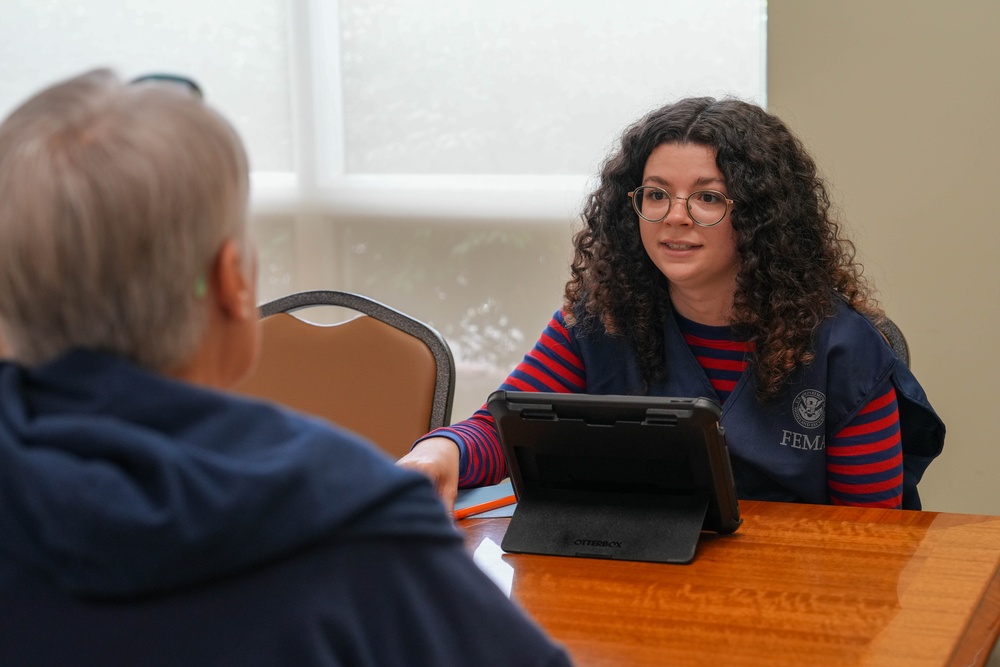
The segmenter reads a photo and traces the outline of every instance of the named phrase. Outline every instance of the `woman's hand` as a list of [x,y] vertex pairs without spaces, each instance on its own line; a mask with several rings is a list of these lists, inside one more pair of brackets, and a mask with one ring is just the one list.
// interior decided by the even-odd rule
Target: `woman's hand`
[[458,487],[460,452],[455,442],[445,437],[433,437],[420,442],[407,454],[397,461],[397,465],[422,473],[431,479],[436,491],[444,503],[449,514],[453,514]]

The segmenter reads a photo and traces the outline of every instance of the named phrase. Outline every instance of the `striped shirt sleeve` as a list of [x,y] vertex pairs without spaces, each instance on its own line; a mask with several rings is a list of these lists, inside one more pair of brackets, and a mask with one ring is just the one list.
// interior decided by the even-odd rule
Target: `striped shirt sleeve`
[[[500,386],[502,390],[520,391],[582,393],[586,388],[583,364],[572,336],[567,330],[562,313],[557,311],[532,349]],[[508,474],[502,454],[495,423],[484,405],[470,418],[452,425],[435,430],[423,438],[442,436],[455,441],[461,453],[459,488],[465,488],[499,483]]]
[[851,422],[835,436],[832,444],[827,449],[827,475],[829,496],[832,504],[892,508],[901,508],[903,485],[902,452],[897,398],[891,380],[887,379],[875,398],[868,403]]

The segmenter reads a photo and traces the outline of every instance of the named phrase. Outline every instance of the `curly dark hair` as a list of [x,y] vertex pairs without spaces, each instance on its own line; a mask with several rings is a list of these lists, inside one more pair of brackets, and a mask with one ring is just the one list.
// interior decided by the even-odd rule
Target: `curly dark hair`
[[624,336],[635,348],[647,386],[664,378],[666,367],[662,329],[669,305],[668,281],[644,251],[637,217],[627,193],[641,184],[645,163],[655,148],[666,143],[705,145],[715,150],[717,166],[725,178],[729,196],[737,202],[730,215],[740,263],[730,325],[737,335],[753,343],[756,351],[750,359],[761,402],[775,396],[796,368],[813,360],[813,335],[820,322],[834,312],[836,300],[843,298],[855,309],[877,319],[882,313],[855,257],[855,249],[830,213],[831,202],[813,160],[782,121],[755,105],[735,99],[689,98],[653,111],[627,129],[622,136],[620,148],[603,163],[599,184],[583,210],[584,228],[574,237],[575,253],[565,291],[565,309],[570,321],[582,326],[599,322],[612,335]]

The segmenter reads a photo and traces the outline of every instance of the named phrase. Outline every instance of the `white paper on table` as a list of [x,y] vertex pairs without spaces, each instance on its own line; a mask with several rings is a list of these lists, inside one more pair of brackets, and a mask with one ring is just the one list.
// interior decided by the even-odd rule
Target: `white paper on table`
[[492,540],[488,537],[482,541],[473,554],[473,560],[482,571],[504,592],[508,598],[511,594],[514,570],[512,566],[502,560],[502,556],[506,553]]

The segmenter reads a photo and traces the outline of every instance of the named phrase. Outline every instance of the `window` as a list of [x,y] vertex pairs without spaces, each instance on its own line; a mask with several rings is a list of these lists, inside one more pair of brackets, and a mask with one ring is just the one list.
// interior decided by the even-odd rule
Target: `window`
[[300,289],[329,288],[359,291],[433,324],[449,339],[460,371],[454,417],[461,418],[477,407],[530,346],[560,302],[577,217],[592,177],[623,127],[662,102],[693,94],[732,95],[765,103],[765,0],[579,2],[512,0],[503,3],[385,0],[178,0],[168,5],[108,0],[12,0],[0,25],[1,114],[42,86],[88,67],[111,66],[127,77],[153,71],[183,72],[202,82],[208,100],[232,120],[247,143],[253,167],[253,223],[261,251],[260,297],[263,301]]

